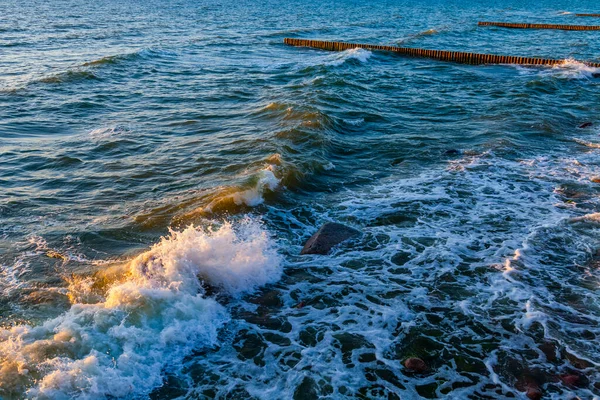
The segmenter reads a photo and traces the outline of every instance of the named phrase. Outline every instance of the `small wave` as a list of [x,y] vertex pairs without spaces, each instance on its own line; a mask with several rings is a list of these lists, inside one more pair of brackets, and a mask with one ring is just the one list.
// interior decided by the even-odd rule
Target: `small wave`
[[575,142],[587,147],[592,148],[600,148],[600,143],[597,143],[591,142],[575,138],[577,139],[574,139]]
[[115,126],[95,129],[89,132],[89,135],[94,138],[103,138],[120,135],[131,131],[128,127],[120,125]]
[[357,119],[344,119],[343,122],[345,122],[347,124],[354,126],[359,126],[363,124],[364,124],[365,121],[364,118],[359,118]]
[[550,77],[575,80],[580,79],[588,79],[595,78],[600,73],[600,69],[588,66],[579,61],[570,58],[565,60],[561,63],[550,67],[535,68],[531,65],[527,65],[523,66],[519,65],[513,65],[521,75],[540,75],[546,77]]
[[592,213],[577,217],[571,218],[570,222],[586,222],[596,224],[600,224],[600,213]]
[[225,187],[217,190],[212,194],[202,200],[208,204],[174,219],[176,225],[184,225],[201,217],[205,217],[212,214],[229,213],[234,213],[239,212],[241,208],[248,207],[256,207],[264,202],[266,194],[276,191],[280,185],[281,180],[275,176],[276,165],[271,164],[250,177],[245,184],[238,186]]
[[415,34],[408,35],[407,37],[396,40],[397,45],[398,44],[404,44],[413,40],[428,36],[431,36],[439,34],[443,31],[441,28],[439,29],[432,28]]
[[108,56],[82,64],[83,67],[97,67],[105,65],[112,65],[120,63],[120,62],[136,60],[142,58],[168,57],[172,57],[176,53],[166,50],[150,48],[144,48],[132,52],[119,54]]
[[561,11],[563,12],[559,12],[558,15],[568,15],[572,14],[572,12],[566,11]]
[[139,52],[134,52],[132,53],[122,54],[103,57],[97,60],[92,61],[82,64],[83,67],[95,67],[105,65],[117,64],[121,61],[135,59],[141,56]]
[[356,60],[362,63],[365,63],[371,57],[372,53],[371,51],[360,48],[354,48],[356,49],[351,49],[335,54],[330,61],[328,61],[324,64],[332,66],[338,66],[343,64],[350,60]]
[[58,84],[62,83],[83,81],[92,80],[99,80],[100,78],[92,72],[83,70],[71,70],[59,73],[40,78],[34,81],[38,83],[53,84]]
[[600,69],[588,66],[581,62],[577,61],[573,59],[566,59],[562,64],[555,66],[551,69],[554,73],[557,73],[559,77],[569,79],[586,79],[593,78],[596,73],[600,72]]
[[278,279],[281,273],[279,257],[266,232],[258,222],[247,219],[235,226],[229,223],[213,229],[198,229],[191,226],[180,232],[174,232],[126,265],[124,279],[111,283],[99,302],[91,304],[75,303],[67,312],[38,326],[21,325],[0,331],[0,395],[40,398],[72,398],[73,394],[87,399],[143,397],[162,383],[162,374],[166,368],[176,368],[180,361],[195,349],[211,347],[218,343],[218,331],[230,318],[224,306],[204,295],[203,281],[220,289],[229,295],[236,296]]

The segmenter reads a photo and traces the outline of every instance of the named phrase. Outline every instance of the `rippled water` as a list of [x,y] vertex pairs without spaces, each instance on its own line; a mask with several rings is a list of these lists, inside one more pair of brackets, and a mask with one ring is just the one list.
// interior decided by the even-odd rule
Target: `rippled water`
[[[0,224],[0,399],[215,398],[520,398],[533,381],[548,399],[600,397],[600,257],[600,78],[576,60],[599,61],[600,43],[596,32],[477,28],[477,20],[598,25],[600,20],[574,17],[575,12],[599,12],[594,1],[509,1],[500,6],[472,0],[407,2],[265,2],[68,0],[57,2],[4,0],[0,7]],[[284,36],[566,59],[561,67],[466,66],[355,49],[340,53],[283,46]],[[326,221],[343,222],[364,233],[325,256],[299,256],[302,245]],[[402,366],[407,357],[422,357],[429,369],[421,375]]]

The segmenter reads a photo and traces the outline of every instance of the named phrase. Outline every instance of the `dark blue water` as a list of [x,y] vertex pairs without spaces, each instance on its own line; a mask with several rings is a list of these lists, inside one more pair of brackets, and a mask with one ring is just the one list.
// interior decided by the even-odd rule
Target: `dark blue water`
[[[600,245],[600,79],[592,77],[597,71],[574,60],[600,61],[598,32],[477,28],[478,20],[600,25],[600,19],[574,17],[574,12],[600,12],[593,1],[513,1],[491,4],[480,1],[367,2],[123,1],[5,1],[0,2],[0,380],[0,399],[330,398],[524,398],[526,389],[537,388],[549,399],[600,397],[600,284],[598,252]],[[340,53],[284,46],[284,37],[357,42],[435,49],[566,59],[556,67],[468,66],[355,49]],[[326,221],[339,221],[363,231],[362,237],[340,245],[328,256],[298,256],[304,242]],[[421,357],[429,367],[425,373],[411,372],[402,365],[408,357]]]

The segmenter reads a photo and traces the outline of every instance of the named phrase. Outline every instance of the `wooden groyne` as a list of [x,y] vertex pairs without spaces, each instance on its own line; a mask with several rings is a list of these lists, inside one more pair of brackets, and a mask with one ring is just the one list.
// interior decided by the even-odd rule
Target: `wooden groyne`
[[600,13],[576,13],[578,14],[574,14],[578,17],[600,17]]
[[600,26],[573,25],[540,24],[522,23],[489,22],[481,22],[477,22],[479,26],[493,26],[506,28],[525,29],[547,29],[562,30],[585,31],[591,31],[600,30]]
[[[285,38],[284,43],[292,46],[309,47],[332,51],[342,51],[356,48],[360,48],[373,51],[388,51],[405,56],[427,58],[444,61],[476,65],[487,64],[506,64],[529,65],[559,65],[564,63],[564,60],[509,56],[436,50],[377,45],[326,41]],[[588,62],[581,62],[586,65],[592,67],[600,68],[600,63]]]

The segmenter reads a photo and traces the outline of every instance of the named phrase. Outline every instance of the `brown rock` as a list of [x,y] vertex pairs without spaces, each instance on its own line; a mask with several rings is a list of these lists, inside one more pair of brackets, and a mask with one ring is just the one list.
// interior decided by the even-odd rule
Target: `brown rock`
[[317,254],[326,255],[335,246],[353,237],[360,235],[360,231],[357,230],[339,223],[328,222],[321,227],[306,243],[300,254]]
[[422,373],[426,371],[428,369],[426,364],[422,359],[413,357],[409,358],[404,361],[404,365],[407,369],[418,373]]
[[539,345],[539,349],[543,352],[546,358],[549,362],[553,362],[557,360],[556,351],[556,346],[553,342],[547,341]]
[[534,400],[540,400],[542,397],[542,392],[538,385],[533,386],[527,387],[526,391],[526,395],[529,399]]
[[543,393],[537,381],[530,376],[525,376],[518,381],[516,385],[517,389],[525,393],[527,397],[532,400],[537,400],[542,399]]
[[559,376],[560,379],[562,383],[568,386],[578,386],[579,382],[580,381],[579,376],[572,374],[564,374]]

